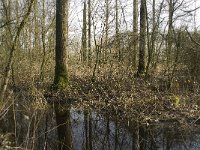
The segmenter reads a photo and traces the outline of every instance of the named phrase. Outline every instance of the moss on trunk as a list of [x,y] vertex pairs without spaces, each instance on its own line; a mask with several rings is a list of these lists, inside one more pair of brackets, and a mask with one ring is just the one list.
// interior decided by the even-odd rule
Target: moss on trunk
[[63,89],[67,88],[69,84],[67,70],[66,65],[59,65],[57,64],[55,68],[55,74],[54,81],[54,85],[56,88]]

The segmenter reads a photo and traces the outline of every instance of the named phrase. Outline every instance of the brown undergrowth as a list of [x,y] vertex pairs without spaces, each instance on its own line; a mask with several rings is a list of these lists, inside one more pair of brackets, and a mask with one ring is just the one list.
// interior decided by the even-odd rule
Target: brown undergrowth
[[187,126],[193,124],[193,125],[200,124],[200,111],[199,107],[200,103],[200,93],[199,82],[186,77],[174,76],[171,80],[171,84],[166,76],[158,75],[156,76],[152,75],[148,75],[148,77],[140,78],[135,77],[135,73],[129,67],[125,67],[114,65],[103,67],[97,69],[95,78],[93,78],[92,73],[93,69],[86,67],[81,67],[78,65],[72,65],[69,69],[70,85],[66,90],[60,91],[55,90],[52,88],[53,76],[53,72],[48,71],[44,73],[45,77],[43,81],[39,78],[39,74],[37,70],[31,69],[31,73],[21,70],[14,77],[11,81],[6,94],[6,103],[0,103],[0,120],[6,122],[7,122],[7,117],[10,113],[15,115],[15,112],[21,112],[22,116],[26,122],[28,122],[37,116],[40,118],[30,122],[37,123],[53,104],[62,104],[64,107],[69,106],[73,109],[79,110],[83,110],[87,109],[99,112],[104,115],[108,116],[112,119],[118,118],[118,122],[136,122],[143,123],[147,125],[155,123],[166,122],[175,122],[179,124]]
[[40,81],[38,74],[32,74],[32,77],[26,78],[26,74],[16,82],[14,88],[12,85],[10,88],[15,95],[23,97],[24,101],[23,103],[31,104],[40,108],[45,109],[47,101],[50,104],[57,103],[66,104],[73,107],[75,109],[90,109],[99,110],[103,113],[113,116],[117,114],[121,119],[136,120],[146,123],[168,121],[174,121],[182,123],[186,122],[199,123],[200,109],[199,110],[200,100],[200,92],[199,83],[190,79],[190,83],[185,79],[188,82],[180,81],[178,75],[172,79],[170,84],[166,76],[157,75],[156,77],[152,75],[142,78],[138,78],[134,76],[135,73],[128,67],[124,67],[116,65],[112,65],[104,67],[99,67],[96,71],[96,75],[94,79],[92,76],[93,69],[86,67],[80,67],[80,65],[72,65],[69,69],[70,84],[68,89],[61,91],[54,91],[51,87],[53,79],[53,73],[48,72],[44,81]]
[[[170,84],[164,77],[153,77],[149,76],[146,78],[139,78],[135,77],[133,72],[130,71],[130,68],[115,66],[114,68],[112,65],[112,69],[98,68],[95,80],[94,81],[92,77],[89,69],[84,68],[82,72],[80,68],[78,69],[73,68],[70,73],[70,88],[65,91],[56,94],[53,92],[47,93],[47,101],[51,103],[59,100],[59,103],[65,103],[68,99],[68,104],[70,103],[74,109],[92,109],[99,110],[103,113],[113,116],[117,115],[120,116],[121,120],[128,120],[132,121],[136,120],[144,123],[174,121],[180,123],[199,123],[200,119],[199,120],[200,111],[199,107],[200,103],[200,96],[199,85],[194,80],[192,84],[185,86],[185,82],[183,82],[183,85],[177,81],[178,77],[174,77]],[[88,69],[88,72],[84,71]]]

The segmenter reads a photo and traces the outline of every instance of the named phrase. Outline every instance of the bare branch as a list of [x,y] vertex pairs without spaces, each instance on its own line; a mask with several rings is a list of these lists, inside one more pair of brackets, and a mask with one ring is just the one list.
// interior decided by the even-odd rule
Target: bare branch
[[185,29],[191,40],[191,41],[200,47],[200,43],[199,43],[195,40],[194,39],[187,29],[186,27]]

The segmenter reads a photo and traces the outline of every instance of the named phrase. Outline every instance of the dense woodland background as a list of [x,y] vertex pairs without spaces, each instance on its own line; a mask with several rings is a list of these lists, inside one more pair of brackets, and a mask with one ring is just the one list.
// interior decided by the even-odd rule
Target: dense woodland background
[[[158,1],[122,1],[107,0],[103,1],[70,1],[67,9],[69,13],[68,34],[69,38],[67,47],[68,57],[68,64],[77,64],[81,67],[89,66],[91,68],[97,68],[94,70],[101,70],[100,66],[107,67],[111,65],[127,66],[130,68],[126,71],[133,71],[142,74],[157,75],[161,73],[164,75],[168,75],[172,78],[177,75],[190,77],[196,80],[199,73],[199,42],[198,19],[198,4],[194,1],[180,0]],[[52,71],[54,66],[55,32],[55,1],[34,1],[33,7],[29,16],[21,29],[20,24],[26,15],[30,2],[28,1],[11,1],[7,0],[1,2],[1,80],[3,80],[7,63],[12,59],[12,80],[13,84],[20,80],[30,81],[37,80],[42,80],[49,77]],[[14,47],[14,54],[10,54]],[[19,36],[17,34],[20,29]],[[29,79],[22,79],[26,77]]]
[[[36,88],[40,85],[45,92],[52,83],[64,87],[66,82],[67,86],[76,83],[76,78],[94,82],[100,80],[104,80],[105,84],[109,79],[119,83],[118,87],[128,86],[134,79],[140,78],[150,82],[150,88],[159,91],[167,91],[183,93],[185,90],[199,93],[200,51],[199,50],[200,45],[199,26],[198,21],[199,7],[197,1],[178,0],[158,1],[135,0],[131,1],[114,0],[96,1],[84,0],[86,1],[42,1],[32,0],[30,1],[6,0],[0,2],[1,9],[1,21],[0,28],[1,50],[0,54],[1,60],[0,76],[1,86],[1,99],[5,98],[17,91],[25,85],[31,88]],[[79,82],[79,86],[84,86],[83,90],[88,89],[87,84]],[[134,87],[134,83],[129,86]]]
[[[7,97],[12,97],[17,93],[19,94],[24,87],[31,90],[37,90],[45,100],[49,89],[53,84],[58,90],[61,87],[70,89],[67,97],[79,97],[81,98],[89,96],[88,92],[94,92],[92,97],[102,97],[102,99],[114,97],[121,97],[125,92],[129,96],[128,92],[137,93],[132,89],[150,89],[150,91],[146,90],[146,93],[153,91],[166,93],[170,92],[178,96],[188,92],[193,92],[197,98],[199,94],[200,53],[199,19],[199,4],[197,1],[181,0],[166,0],[159,1],[151,0],[132,0],[125,1],[121,0],[89,1],[91,0],[77,1],[57,1],[45,0],[41,1],[35,0],[28,1],[24,0],[5,0],[0,2],[0,11],[1,15],[0,32],[1,51],[0,52],[1,66],[0,70],[1,92],[0,96],[2,101],[6,101]],[[99,93],[94,93],[96,87]],[[143,97],[139,91],[139,97]],[[111,92],[113,96],[108,96]],[[93,82],[97,81],[96,86]]]
[[[200,88],[200,51],[199,10],[200,4],[195,0],[100,0],[9,0],[0,0],[0,7],[0,120],[0,126],[9,127],[9,122],[14,122],[13,126],[5,131],[1,129],[0,134],[14,133],[15,145],[25,146],[35,148],[38,134],[36,129],[39,125],[49,107],[53,104],[58,127],[58,136],[61,141],[64,134],[70,135],[70,124],[65,125],[57,118],[64,116],[70,120],[70,107],[60,109],[60,105],[69,104],[78,109],[83,108],[89,109],[94,108],[114,116],[123,116],[121,122],[132,122],[136,121],[148,124],[162,120],[172,119],[178,122],[190,122],[194,124],[199,122]],[[27,129],[26,143],[17,138],[21,131],[23,120],[28,124]],[[83,111],[87,119],[91,115],[91,111]],[[68,136],[68,146],[72,146],[71,136]],[[44,138],[48,139],[45,131]],[[62,128],[67,129],[63,132]]]

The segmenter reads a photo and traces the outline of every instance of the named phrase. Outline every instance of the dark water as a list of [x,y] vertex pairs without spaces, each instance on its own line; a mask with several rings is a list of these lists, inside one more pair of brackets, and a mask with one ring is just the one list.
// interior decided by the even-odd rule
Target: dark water
[[[18,109],[16,106],[15,111],[9,111],[5,117],[1,118],[0,127],[0,150],[8,149],[10,145],[10,149],[22,149],[45,150],[70,149],[72,148],[76,150],[92,150],[90,149],[99,150],[200,150],[200,131],[198,126],[194,127],[187,125],[181,125],[177,123],[167,122],[169,123],[144,124],[125,122],[121,122],[122,118],[118,115],[114,116],[109,116],[101,115],[101,112],[88,110],[83,110],[79,111],[72,109],[67,109],[58,114],[55,113],[52,109],[46,110],[29,110],[28,108]],[[7,142],[5,140],[12,141],[12,143]]]

